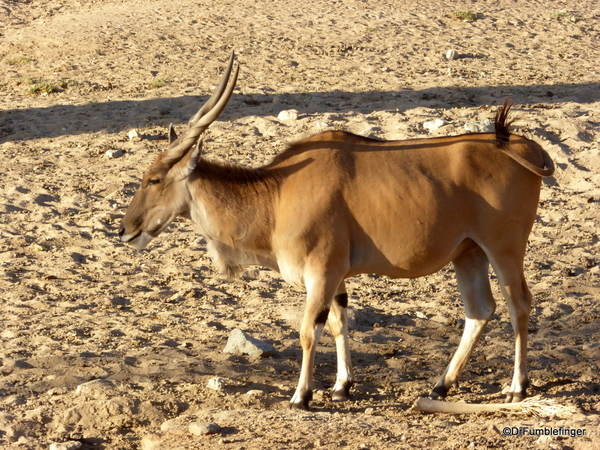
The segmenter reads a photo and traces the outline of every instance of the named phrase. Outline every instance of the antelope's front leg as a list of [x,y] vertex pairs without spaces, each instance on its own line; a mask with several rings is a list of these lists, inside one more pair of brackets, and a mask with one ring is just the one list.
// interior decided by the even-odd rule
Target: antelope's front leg
[[300,332],[300,339],[303,352],[301,371],[297,388],[290,402],[290,409],[296,409],[309,410],[309,403],[312,398],[312,384],[314,369],[314,363],[316,348],[329,314],[334,294],[337,286],[332,289],[327,287],[327,283],[324,279],[322,282],[307,284],[307,300]]
[[342,283],[337,291],[329,313],[328,323],[332,334],[335,340],[337,353],[337,375],[336,382],[331,393],[331,399],[334,401],[346,401],[350,399],[350,390],[354,382],[352,370],[349,344],[348,321],[347,307],[348,305],[348,296],[345,289],[344,283]]

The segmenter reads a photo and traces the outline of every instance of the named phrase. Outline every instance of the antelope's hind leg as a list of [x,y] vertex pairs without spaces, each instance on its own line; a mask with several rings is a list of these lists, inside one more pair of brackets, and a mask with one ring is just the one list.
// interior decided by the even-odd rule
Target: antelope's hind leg
[[430,394],[432,399],[444,398],[451,387],[456,384],[468,361],[486,325],[494,313],[496,304],[491,290],[488,272],[489,264],[487,256],[480,247],[476,246],[462,253],[453,261],[459,290],[464,304],[465,312],[465,324],[463,334],[457,349],[450,362]]
[[350,390],[354,382],[349,345],[348,320],[347,305],[348,307],[348,297],[343,281],[335,295],[329,314],[328,321],[330,330],[335,340],[337,357],[337,373],[336,382],[331,393],[331,399],[334,401],[346,401],[350,399]]
[[[525,280],[522,268],[522,259],[512,258],[507,257],[503,260],[491,261],[498,278],[501,290],[507,302],[515,337],[515,358],[513,379],[505,400],[506,403],[521,402],[526,396],[526,391],[529,386],[529,381],[527,369],[527,349],[529,313],[531,309],[532,297]],[[520,263],[515,266],[515,260]]]

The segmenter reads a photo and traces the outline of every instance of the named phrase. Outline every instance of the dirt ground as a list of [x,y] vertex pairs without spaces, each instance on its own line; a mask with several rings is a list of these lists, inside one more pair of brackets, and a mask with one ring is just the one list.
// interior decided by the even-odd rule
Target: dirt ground
[[[599,449],[600,265],[600,10],[596,1],[504,0],[489,2],[461,1],[345,0],[341,1],[255,0],[0,0],[0,397],[0,449],[80,448],[85,449],[412,449]],[[357,381],[351,402],[333,403],[326,397],[335,377],[334,339],[326,332],[317,353],[315,399],[310,413],[286,410],[296,385],[301,354],[297,330],[304,297],[267,269],[251,267],[234,283],[217,277],[205,252],[205,242],[189,223],[181,219],[144,251],[131,250],[117,239],[118,224],[144,169],[165,146],[169,122],[181,128],[212,91],[230,53],[235,48],[242,68],[236,91],[220,119],[207,131],[204,148],[207,157],[253,166],[264,164],[294,140],[327,129],[342,129],[387,140],[463,133],[465,122],[489,119],[507,96],[515,100],[516,131],[540,142],[558,165],[554,176],[544,180],[539,208],[526,259],[526,274],[534,297],[529,346],[531,393],[578,409],[566,419],[492,413],[469,415],[425,415],[408,410],[416,398],[429,392],[456,347],[465,321],[451,266],[422,279],[400,280],[364,275],[349,280],[352,349]],[[494,284],[499,306],[450,401],[497,403],[511,378],[514,340],[506,306]],[[277,347],[276,357],[258,359],[222,353],[230,331],[236,327]],[[504,427],[561,428],[583,430],[583,436],[505,436]],[[197,436],[188,431],[189,422],[217,424],[216,433]],[[277,120],[279,111],[297,109],[297,119]],[[431,133],[422,124],[440,118],[445,124]],[[458,20],[453,11],[475,12],[475,20]],[[221,391],[206,387],[213,376],[224,380]],[[456,59],[446,59],[448,50],[456,50]],[[140,138],[127,137],[134,128]]]

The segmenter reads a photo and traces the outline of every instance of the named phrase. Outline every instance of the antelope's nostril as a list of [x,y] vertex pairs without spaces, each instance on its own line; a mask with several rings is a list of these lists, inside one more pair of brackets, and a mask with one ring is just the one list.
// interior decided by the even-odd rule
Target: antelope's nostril
[[119,236],[121,237],[123,236],[125,231],[124,228],[121,227],[119,230]]

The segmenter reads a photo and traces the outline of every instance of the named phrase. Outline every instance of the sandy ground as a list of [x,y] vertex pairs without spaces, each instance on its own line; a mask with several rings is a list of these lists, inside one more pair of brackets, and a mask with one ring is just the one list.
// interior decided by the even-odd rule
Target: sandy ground
[[[1,0],[0,5],[0,347],[0,449],[44,449],[67,440],[83,449],[335,449],[452,449],[475,448],[530,449],[599,449],[600,393],[598,362],[600,354],[600,71],[600,9],[595,1],[503,0],[484,2],[351,0],[320,2],[285,1],[129,0]],[[304,297],[267,269],[249,268],[240,280],[228,283],[215,274],[204,250],[204,240],[182,219],[142,252],[121,245],[116,228],[144,169],[164,147],[168,123],[181,127],[212,91],[232,47],[237,51],[243,69],[229,106],[205,136],[206,156],[255,167],[268,161],[288,143],[324,129],[342,129],[387,140],[462,133],[466,122],[488,119],[507,96],[514,98],[517,131],[540,142],[557,162],[556,176],[544,180],[539,210],[526,258],[526,274],[534,296],[529,349],[531,392],[577,408],[578,412],[564,419],[503,414],[425,415],[407,410],[417,397],[428,393],[458,343],[463,323],[462,307],[451,268],[421,279],[398,280],[366,275],[349,280],[352,315],[352,348],[357,378],[353,401],[336,405],[326,398],[335,376],[334,342],[328,333],[323,337],[317,358],[316,391],[312,413],[287,411],[299,372],[298,320]],[[512,373],[513,338],[505,302],[499,299],[498,309],[450,401],[499,402]],[[221,353],[231,329],[240,328],[277,348],[277,356],[258,360]],[[504,427],[585,429],[583,436],[504,436]],[[220,427],[215,434],[196,436],[188,432],[188,422],[213,423]],[[476,12],[476,20],[467,22],[452,17],[455,10]],[[438,117],[446,124],[429,134],[422,124]],[[220,392],[207,388],[207,381],[217,376],[225,381]],[[277,120],[279,111],[297,109],[296,120]],[[109,150],[123,151],[119,158],[106,157]],[[446,51],[455,50],[459,58],[446,60]],[[133,128],[142,139],[127,138]]]

